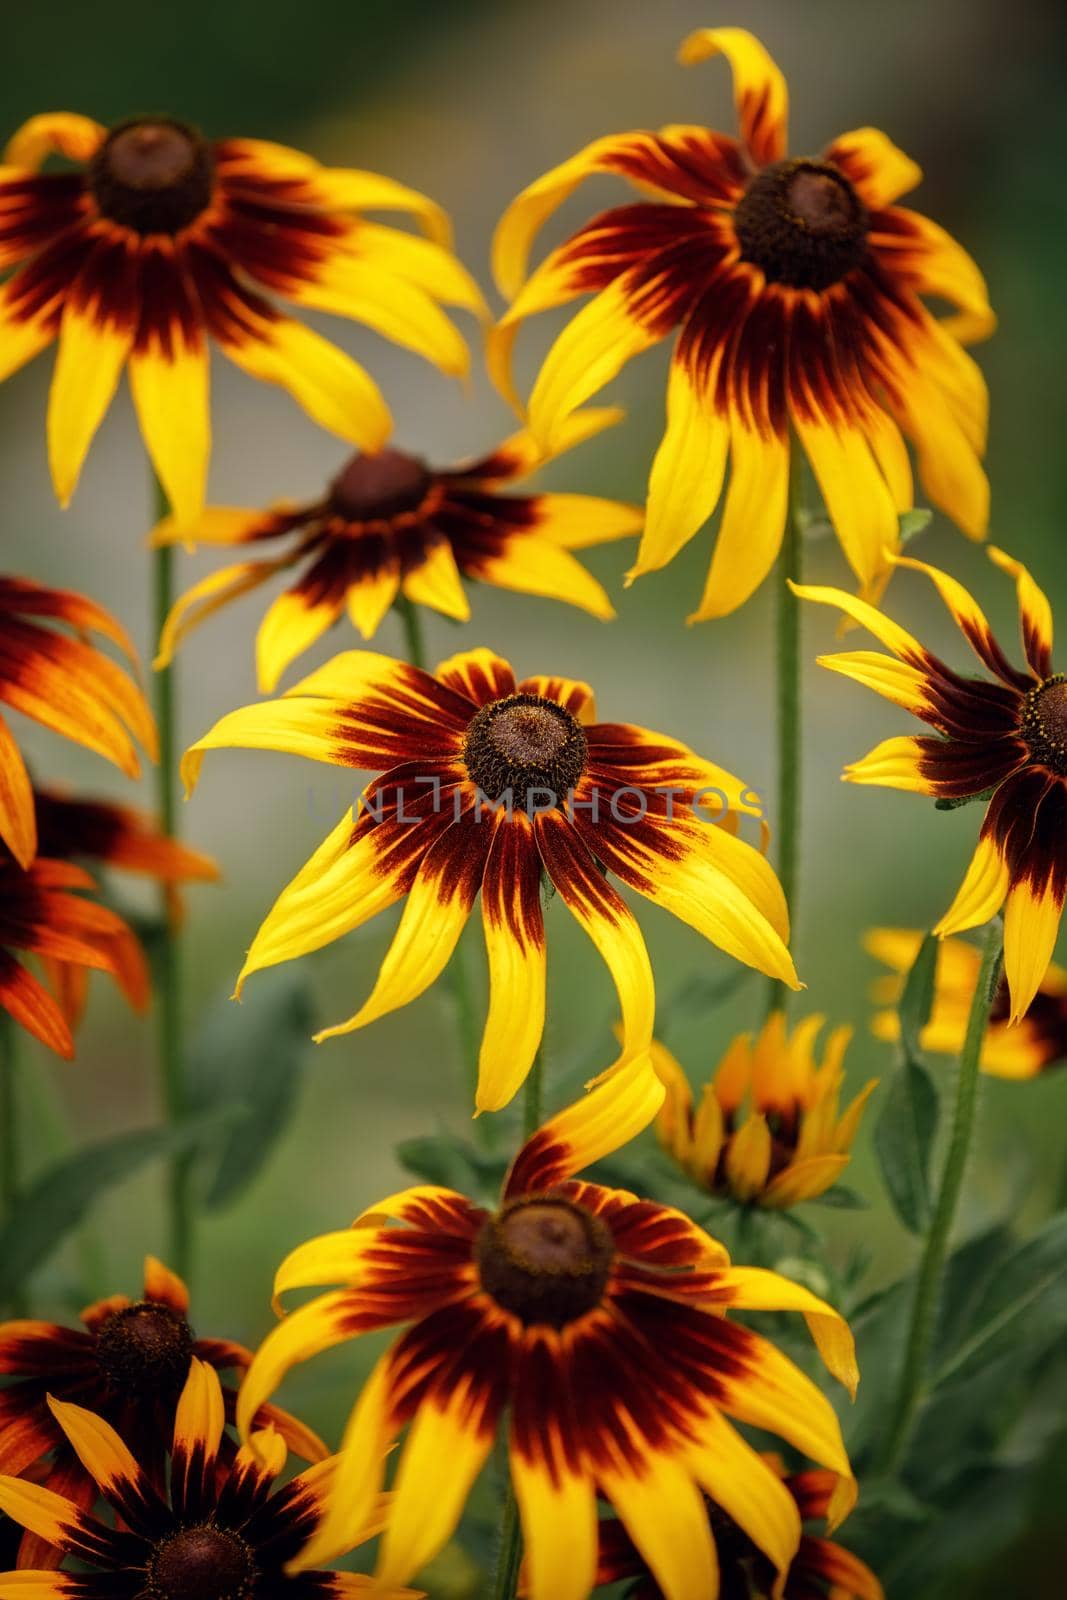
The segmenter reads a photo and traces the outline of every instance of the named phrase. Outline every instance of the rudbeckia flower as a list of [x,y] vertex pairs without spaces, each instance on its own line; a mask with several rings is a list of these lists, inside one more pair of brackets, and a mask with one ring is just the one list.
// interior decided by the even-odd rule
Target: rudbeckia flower
[[658,1042],[653,1045],[653,1063],[668,1093],[656,1123],[660,1143],[697,1185],[713,1194],[730,1195],[742,1202],[780,1210],[824,1194],[844,1173],[865,1106],[878,1081],[872,1079],[842,1112],[839,1102],[844,1079],[843,1060],[852,1029],[840,1026],[828,1035],[817,1063],[816,1042],[825,1018],[814,1014],[789,1030],[782,1011],[772,1012],[756,1037],[744,1033],[733,1040],[696,1108],[686,1073],[671,1053]]
[[[118,1294],[92,1305],[82,1313],[83,1330],[35,1320],[0,1324],[0,1473],[13,1478],[32,1472],[37,1482],[88,1510],[96,1496],[91,1468],[71,1442],[49,1402],[78,1400],[119,1432],[153,1482],[160,1485],[177,1402],[194,1363],[243,1372],[252,1361],[251,1351],[231,1341],[196,1337],[189,1324],[189,1296],[184,1282],[151,1256],[146,1260],[143,1296],[135,1301]],[[256,1427],[273,1426],[293,1450],[309,1461],[321,1461],[327,1450],[312,1432],[288,1414],[270,1406],[258,1416]],[[41,1546],[34,1529],[23,1541],[20,1566],[48,1565],[48,1535]],[[220,1404],[231,1422],[235,1415],[236,1389],[228,1384],[222,1387]],[[233,1447],[227,1439],[224,1448],[232,1459]]]
[[812,1293],[773,1272],[732,1267],[724,1249],[680,1212],[571,1177],[648,1125],[663,1092],[645,1056],[545,1125],[519,1152],[494,1213],[443,1187],[416,1187],[373,1206],[353,1227],[304,1244],[278,1269],[276,1295],[324,1283],[342,1284],[292,1312],[265,1339],[238,1396],[241,1430],[293,1364],[364,1332],[408,1322],[408,1329],[377,1363],[351,1416],[325,1518],[298,1564],[308,1567],[344,1548],[380,1489],[386,1448],[409,1423],[376,1575],[382,1585],[404,1583],[448,1541],[506,1412],[510,1470],[523,1524],[531,1600],[584,1600],[596,1583],[598,1493],[612,1504],[669,1600],[705,1600],[716,1593],[715,1545],[702,1491],[715,1500],[782,1574],[796,1554],[802,1528],[795,1500],[728,1418],[775,1432],[840,1477],[833,1505],[835,1521],[848,1511],[855,1491],[835,1412],[822,1392],[765,1338],[727,1316],[730,1309],[802,1311],[829,1368],[849,1386],[857,1379],[848,1325]]
[[[353,456],[320,498],[306,505],[262,511],[212,507],[187,537],[171,517],[152,536],[156,546],[184,540],[247,548],[258,556],[213,573],[191,588],[175,605],[163,628],[157,667],[168,665],[178,644],[206,617],[284,570],[303,568],[297,581],[274,601],[260,624],[256,647],[259,688],[270,693],[289,664],[323,635],[345,611],[365,639],[371,638],[398,595],[464,622],[471,615],[461,576],[515,591],[561,599],[606,620],[615,614],[602,587],[569,551],[639,531],[644,514],[637,508],[582,494],[513,494],[505,491],[543,461],[528,435],[518,435],[482,459],[436,470],[417,457],[395,450]],[[566,441],[569,446],[618,418],[617,411],[584,412]]]
[[[32,117],[11,139],[0,174],[0,267],[19,266],[0,290],[0,379],[7,376],[57,339],[58,351],[48,410],[48,449],[57,496],[67,504],[95,432],[126,366],[146,447],[178,520],[192,524],[202,511],[209,450],[208,340],[252,377],[285,386],[316,422],[363,449],[378,450],[389,435],[392,419],[375,383],[360,365],[303,324],[278,312],[271,296],[356,319],[456,375],[467,370],[467,346],[438,303],[481,309],[479,290],[447,249],[448,224],[438,207],[411,190],[370,172],[323,167],[298,151],[254,139],[208,141],[183,123],[164,117],[137,118],[108,129],[80,115],[57,113]],[[363,220],[365,210],[401,210],[417,215],[434,237],[425,239]],[[75,170],[41,173],[40,167],[52,154],[68,158]]]
[[[919,168],[875,128],[842,134],[816,158],[787,156],[787,90],[784,78],[761,44],[742,28],[699,29],[681,47],[683,64],[723,54],[733,69],[741,141],[695,125],[603,137],[532,184],[513,202],[499,225],[493,254],[497,282],[512,304],[496,335],[492,359],[499,385],[515,399],[509,373],[511,346],[520,323],[531,314],[594,294],[550,348],[529,398],[529,426],[546,446],[571,412],[615,376],[628,360],[677,330],[667,397],[667,429],[650,474],[646,528],[630,580],[666,565],[714,512],[730,469],[719,534],[703,598],[691,621],[726,615],[747,600],[770,570],[783,539],[792,449],[804,451],[845,554],[866,594],[885,585],[885,550],[899,544],[898,515],[914,502],[905,436],[914,443],[925,493],[973,538],[985,535],[989,490],[980,463],[986,441],[987,397],[983,378],[959,342],[986,336],[994,326],[982,277],[965,251],[936,223],[894,203],[921,179]],[[585,177],[607,172],[629,180],[646,198],[598,215],[526,277],[528,253],[537,230]],[[923,304],[924,295],[953,304],[956,313],[939,322]]]
[[[1009,1026],[1009,1001],[1006,983],[1000,980],[980,1056],[980,1070],[992,1076],[1016,1080],[1028,1080],[1067,1061],[1067,971],[1051,962],[1029,1007],[1016,1026]],[[963,1045],[980,966],[980,952],[965,939],[947,938],[939,946],[933,1004],[929,1020],[919,1039],[922,1049],[958,1057]],[[924,937],[919,930],[880,928],[870,930],[863,941],[867,951],[892,971],[872,985],[872,998],[880,1008],[872,1018],[871,1029],[878,1038],[895,1043],[900,1037],[898,1006],[906,978]]]
[[[287,1577],[284,1566],[316,1524],[333,1476],[334,1462],[324,1460],[273,1493],[274,1481],[285,1470],[286,1443],[272,1425],[260,1429],[228,1465],[223,1452],[225,1417],[222,1390],[213,1367],[194,1357],[164,1440],[173,1436],[171,1477],[165,1491],[106,1420],[89,1409],[51,1397],[49,1407],[68,1453],[76,1459],[113,1514],[115,1524],[103,1522],[70,1497],[19,1478],[0,1476],[0,1508],[36,1537],[80,1562],[78,1573],[21,1570],[0,1575],[0,1597],[34,1595],[43,1600],[133,1600],[148,1595],[154,1600],[329,1600],[370,1590],[370,1579],[324,1572]],[[381,1524],[382,1508],[372,1505],[352,1544],[373,1536]],[[409,1591],[394,1591],[380,1600],[417,1600]]]
[[317,1035],[319,1039],[356,1029],[420,996],[443,971],[481,890],[491,995],[481,1051],[477,1107],[487,1111],[507,1104],[526,1076],[542,1036],[545,1006],[545,936],[540,894],[542,871],[598,948],[618,988],[623,1020],[623,1061],[646,1049],[652,1037],[654,990],[649,958],[636,919],[607,877],[608,873],[670,911],[736,958],[798,988],[788,949],[788,914],[779,882],[763,855],[711,818],[737,823],[739,811],[759,812],[758,798],[735,778],[674,740],[630,724],[597,722],[590,686],[555,675],[517,680],[507,661],[481,648],[448,658],[432,673],[369,651],[342,654],[277,699],[230,712],[187,752],[182,765],[187,789],[195,785],[205,751],[222,747],[270,748],[349,768],[385,769],[281,894],[253,940],[237,988],[250,973],[323,947],[404,897],[407,904],[370,998],[350,1020]]
[[[176,897],[180,883],[216,881],[219,871],[209,856],[163,833],[151,815],[138,809],[102,800],[79,798],[59,790],[41,787],[33,789],[37,829],[42,854],[52,859],[89,861],[151,877]],[[88,969],[80,965],[45,958],[51,984],[69,1028],[74,1032],[83,1012],[88,990]],[[127,927],[116,943],[128,986],[139,1006],[148,1002],[150,979],[147,959],[136,935]]]
[[1054,950],[1067,884],[1067,676],[1052,671],[1052,616],[1048,600],[1019,561],[992,547],[989,557],[1016,581],[1026,670],[1013,668],[976,601],[953,577],[916,560],[897,557],[897,564],[927,574],[990,678],[962,677],[876,608],[833,588],[797,587],[801,597],[837,607],[888,647],[891,657],[865,650],[819,658],[821,664],[861,683],[908,710],[935,729],[937,736],[888,738],[842,774],[847,781],[911,791],[951,803],[989,798],[978,845],[956,898],[934,930],[941,938],[983,925],[1004,908],[1004,960],[1010,995],[1009,1023],[1022,1021],[1042,983]]
[[[82,993],[84,981],[73,969],[87,968],[110,972],[135,1010],[145,1010],[150,1000],[150,980],[144,956],[135,934],[117,913],[76,891],[95,890],[94,880],[74,864],[38,856],[27,870],[0,853],[0,1005],[18,1024],[66,1060],[74,1056],[72,995]],[[19,961],[22,954],[40,957],[53,980],[56,997]]]
[[[773,1591],[775,1575],[772,1565],[737,1524],[709,1500],[708,1510],[719,1552],[720,1574],[718,1600],[749,1600],[752,1595],[776,1593],[786,1600],[884,1600],[882,1585],[865,1563],[836,1542],[805,1531],[787,1573],[783,1589]],[[664,1594],[620,1519],[600,1520],[597,1586],[632,1580],[625,1591],[626,1600],[664,1600]],[[815,1470],[785,1475],[778,1457],[763,1452],[762,1460],[783,1480],[804,1524],[824,1520],[837,1482],[836,1474]]]
[[[126,631],[104,608],[73,592],[47,588],[19,578],[0,576],[0,702],[109,759],[130,777],[138,776],[140,768],[135,737],[154,761],[159,753],[155,725],[144,695],[124,670],[89,641],[89,633],[97,633],[117,644],[132,661],[135,653]],[[5,721],[0,716],[0,839],[23,868],[29,865],[37,851],[37,836],[32,785],[19,748]],[[77,637],[70,638],[42,621],[67,623]]]

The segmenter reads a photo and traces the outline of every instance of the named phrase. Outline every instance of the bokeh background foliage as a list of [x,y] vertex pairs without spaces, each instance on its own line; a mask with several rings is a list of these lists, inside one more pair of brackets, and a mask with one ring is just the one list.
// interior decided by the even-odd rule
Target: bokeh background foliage
[[[377,169],[434,195],[455,217],[460,252],[485,285],[488,235],[505,202],[529,179],[600,133],[685,119],[733,127],[725,68],[683,72],[672,62],[675,41],[700,23],[740,21],[762,37],[791,80],[793,149],[815,150],[837,131],[870,122],[886,129],[927,171],[914,202],[968,245],[986,272],[1002,327],[980,356],[992,386],[992,536],[1032,566],[1062,618],[1067,612],[1063,259],[1067,238],[1061,86],[1062,10],[1050,0],[899,0],[892,8],[829,0],[750,0],[718,12],[704,0],[304,0],[188,0],[180,6],[52,3],[21,10],[4,31],[5,130],[39,109],[77,109],[109,122],[137,111],[169,111],[205,128],[295,142],[324,159]],[[200,1020],[201,1115],[211,1134],[200,1177],[209,1200],[194,1307],[198,1327],[255,1343],[269,1324],[269,1277],[283,1252],[404,1181],[393,1148],[442,1127],[469,1138],[446,984],[364,1033],[313,1050],[308,1023],[346,1016],[368,988],[390,931],[379,922],[289,973],[254,980],[240,1009],[225,1000],[247,942],[277,890],[354,797],[346,774],[261,755],[219,757],[182,817],[188,838],[221,860],[225,883],[189,894],[189,1011]],[[947,1353],[986,1318],[1002,1332],[964,1360],[920,1431],[908,1493],[870,1485],[848,1534],[881,1565],[894,1596],[1061,1595],[1067,1450],[1063,1413],[1065,1307],[1053,1295],[1064,1242],[1054,1231],[1021,1258],[1012,1231],[1032,1232],[1062,1199],[1067,1072],[1024,1086],[984,1079],[979,1130],[940,1337]],[[594,681],[604,714],[669,729],[772,794],[770,592],[725,621],[684,630],[710,545],[703,535],[668,569],[622,594],[620,549],[593,551],[588,560],[616,597],[620,620],[609,628],[561,607],[480,591],[465,639],[503,649],[522,671],[557,670]],[[803,690],[808,731],[799,963],[810,988],[798,1006],[857,1024],[849,1075],[857,1086],[893,1058],[866,1033],[871,965],[858,940],[871,923],[928,926],[949,901],[973,842],[977,812],[936,813],[910,796],[839,786],[841,763],[904,725],[899,714],[809,665]],[[42,423],[48,356],[0,390],[0,531],[4,569],[84,590],[116,610],[150,656],[147,558],[140,552],[151,500],[127,400],[106,419],[71,513],[56,510],[47,479]],[[160,1249],[163,1209],[150,1129],[156,1121],[149,1024],[135,1021],[98,981],[75,1065],[55,1065],[24,1046],[22,1084],[50,1085],[79,1143],[129,1133],[113,1153],[116,1182],[35,1277],[35,1310],[68,1316],[87,1288],[133,1289],[144,1251]],[[864,1382],[854,1424],[861,1462],[897,1365],[903,1296],[890,1285],[913,1264],[915,1244],[884,1202],[867,1129],[847,1181],[871,1209],[809,1211],[828,1239],[831,1286],[857,1318]],[[263,391],[217,361],[213,501],[252,504],[315,493],[344,454],[280,393]],[[510,429],[510,419],[478,371],[466,393],[407,355],[337,322],[330,335],[369,361],[398,417],[397,443],[441,461],[483,449]],[[703,1079],[732,1031],[753,1021],[759,982],[729,985],[730,967],[667,917],[641,912],[659,978],[662,1028],[696,1080]],[[550,912],[549,1103],[611,1057],[609,982],[564,911]],[[662,422],[662,350],[634,365],[614,387],[629,420],[544,475],[549,485],[638,499]],[[254,694],[251,642],[258,600],[205,627],[181,658],[184,740]],[[333,1439],[372,1353],[371,1342],[312,1363],[288,1388],[292,1403]],[[939,518],[919,552],[972,586],[1004,638],[1014,637],[1012,587]],[[103,793],[129,793],[103,764],[20,726],[35,772]],[[946,620],[917,580],[897,578],[893,611],[936,647],[957,652]],[[32,1093],[30,1171],[45,1172],[56,1151],[54,1116]],[[453,1552],[433,1580],[436,1600],[469,1592],[465,1556]],[[814,581],[846,578],[834,540],[809,551]],[[806,658],[831,645],[831,619],[806,616]],[[455,629],[429,620],[435,657],[459,647]],[[522,342],[519,373],[527,378],[550,330]],[[762,1241],[773,1259],[806,1249],[785,1233]],[[652,1172],[650,1143],[617,1170]],[[182,581],[208,570],[208,557],[180,559]],[[516,1131],[504,1116],[493,1127],[502,1154]],[[388,621],[380,647],[401,650],[399,630]],[[450,1180],[479,1181],[457,1154]],[[476,928],[467,955],[482,975]],[[335,634],[320,654],[355,642]]]

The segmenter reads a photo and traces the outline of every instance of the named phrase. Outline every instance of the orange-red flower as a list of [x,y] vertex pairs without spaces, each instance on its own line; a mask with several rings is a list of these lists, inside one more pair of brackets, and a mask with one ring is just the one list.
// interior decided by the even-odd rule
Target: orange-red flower
[[[150,877],[176,895],[180,883],[215,881],[219,869],[209,856],[163,833],[151,815],[139,809],[97,799],[82,799],[53,788],[34,788],[38,836],[42,853],[55,859],[93,862]],[[125,931],[111,942],[121,977],[136,1010],[148,1004],[150,983],[147,961],[137,936],[124,924]],[[88,968],[74,963],[51,960],[45,962],[66,1023],[73,1032],[81,1018],[88,992]]]
[[[15,1321],[0,1325],[0,1473],[14,1477],[31,1474],[36,1481],[87,1509],[97,1494],[90,1472],[71,1446],[49,1404],[49,1399],[86,1405],[116,1428],[154,1482],[160,1483],[177,1401],[194,1360],[243,1373],[252,1359],[251,1351],[232,1341],[196,1337],[189,1324],[189,1296],[184,1282],[151,1256],[146,1260],[143,1296],[135,1301],[118,1294],[92,1305],[82,1313],[83,1330],[40,1321]],[[287,1413],[267,1406],[257,1419],[257,1426],[274,1425],[292,1449],[309,1461],[319,1461],[327,1452],[315,1435]],[[50,1565],[48,1545],[30,1533],[23,1539],[20,1566]],[[227,1384],[221,1392],[229,1420],[235,1416],[236,1388]]]
[[[260,624],[256,645],[259,688],[271,692],[288,666],[346,612],[364,638],[371,638],[398,595],[462,622],[471,614],[461,578],[565,601],[606,620],[615,614],[602,587],[569,551],[637,532],[644,516],[639,508],[582,494],[506,492],[544,460],[528,436],[519,434],[482,459],[434,470],[419,458],[396,450],[354,456],[315,502],[263,511],[210,507],[196,527],[184,534],[172,517],[159,526],[152,541],[158,545],[189,540],[245,548],[259,556],[212,573],[191,588],[175,605],[163,629],[157,666],[166,666],[180,642],[209,615],[281,572],[302,566],[299,579],[273,602]],[[617,419],[615,411],[582,412],[567,435],[568,447]]]
[[[994,324],[981,274],[965,251],[936,223],[894,203],[922,177],[918,167],[875,128],[841,134],[817,157],[788,157],[786,80],[760,43],[740,27],[697,30],[681,48],[683,63],[723,54],[733,69],[741,142],[698,125],[602,137],[530,185],[510,206],[498,228],[493,260],[499,287],[512,303],[494,339],[493,361],[499,385],[512,396],[509,350],[526,316],[593,294],[552,345],[529,396],[529,426],[545,447],[570,415],[640,352],[677,331],[667,398],[667,430],[651,471],[645,531],[631,579],[666,565],[713,513],[731,467],[718,541],[696,620],[725,615],[750,597],[775,561],[785,526],[791,451],[799,447],[810,462],[844,551],[865,592],[878,591],[888,574],[885,552],[899,545],[898,515],[914,502],[905,436],[914,443],[925,492],[973,538],[985,535],[989,490],[980,462],[986,442],[987,394],[981,374],[959,343],[988,335]],[[584,178],[611,173],[630,181],[645,198],[594,217],[525,279],[531,242],[543,223]],[[942,322],[925,307],[926,296],[958,308]]]
[[[113,641],[133,661],[133,646],[123,627],[103,608],[78,593],[44,587],[23,579],[0,576],[0,702],[109,759],[131,777],[140,773],[135,738],[155,760],[158,748],[154,721],[142,692],[123,669],[88,641],[91,632]],[[37,830],[31,781],[19,748],[5,721],[0,716],[0,838],[21,866],[29,866],[37,849]],[[65,622],[75,633],[73,639],[45,622]]]
[[[323,167],[301,152],[254,139],[205,140],[189,126],[165,117],[136,118],[107,129],[81,115],[59,113],[34,116],[11,138],[0,174],[0,267],[19,266],[0,290],[0,379],[59,340],[48,414],[49,454],[57,495],[68,502],[91,442],[126,366],[145,444],[179,521],[193,523],[202,509],[209,451],[208,344],[211,339],[251,377],[285,386],[318,423],[364,449],[378,450],[388,437],[392,419],[375,383],[362,367],[310,329],[277,311],[272,296],[358,320],[456,374],[467,370],[467,346],[438,303],[481,309],[479,290],[448,250],[449,225],[438,207],[412,190],[370,172]],[[367,211],[402,210],[418,216],[434,238],[424,239],[364,220]],[[67,157],[74,170],[40,172],[50,155]]]
[[[84,968],[110,971],[136,1011],[146,1008],[150,996],[150,981],[143,952],[135,934],[117,913],[76,891],[95,889],[94,881],[83,869],[71,863],[39,856],[26,870],[10,859],[0,859],[0,1005],[14,1020],[56,1053],[68,1059],[74,1055],[73,1025],[84,990]],[[56,998],[17,958],[24,954],[41,958],[52,977]]]
[[835,1474],[834,1521],[850,1509],[855,1488],[834,1410],[820,1390],[765,1337],[730,1317],[729,1311],[801,1311],[830,1370],[852,1387],[857,1377],[849,1329],[835,1311],[804,1288],[772,1272],[731,1266],[723,1247],[676,1210],[571,1177],[646,1127],[663,1093],[646,1056],[594,1090],[532,1135],[516,1159],[494,1213],[441,1186],[410,1189],[371,1208],[353,1227],[306,1243],[279,1268],[275,1293],[340,1283],[283,1319],[260,1348],[238,1398],[242,1430],[292,1365],[365,1332],[410,1324],[375,1367],[351,1416],[324,1521],[298,1562],[307,1568],[345,1548],[380,1488],[386,1450],[409,1423],[376,1574],[383,1586],[404,1583],[448,1541],[505,1413],[508,1419],[508,1458],[524,1528],[530,1600],[585,1600],[596,1579],[599,1492],[612,1504],[671,1600],[699,1600],[716,1592],[716,1553],[702,1490],[734,1518],[779,1573],[786,1573],[799,1545],[802,1524],[795,1500],[728,1418],[776,1432]]

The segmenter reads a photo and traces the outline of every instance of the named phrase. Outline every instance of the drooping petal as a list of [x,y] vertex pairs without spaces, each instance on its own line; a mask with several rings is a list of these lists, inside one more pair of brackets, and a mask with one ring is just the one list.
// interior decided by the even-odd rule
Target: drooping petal
[[290,588],[276,597],[262,618],[256,636],[257,685],[262,693],[271,693],[289,666],[323,636],[338,619],[344,609],[347,585],[347,575],[343,559],[331,562],[328,556],[320,560]]
[[350,1338],[351,1295],[345,1290],[322,1295],[293,1312],[271,1329],[259,1347],[242,1383],[238,1396],[237,1423],[242,1439],[246,1441],[250,1438],[255,1419],[264,1404],[274,1393],[292,1367]]
[[347,1021],[317,1033],[317,1041],[351,1032],[415,999],[438,978],[453,953],[480,888],[486,861],[497,827],[507,826],[503,811],[485,820],[473,801],[426,850],[408,890],[406,903],[394,940],[382,964],[374,990],[361,1009]]
[[854,1341],[848,1325],[838,1312],[807,1289],[780,1274],[762,1269],[737,1267],[728,1269],[717,1275],[714,1286],[704,1303],[729,1306],[742,1310],[798,1310],[802,1312],[821,1356],[828,1369],[854,1396],[859,1380]]
[[709,1408],[700,1419],[697,1443],[687,1453],[687,1462],[705,1492],[771,1561],[780,1574],[788,1571],[801,1537],[801,1521],[795,1501],[778,1475],[716,1409]]
[[379,1359],[365,1383],[345,1429],[332,1486],[323,1517],[306,1545],[289,1569],[304,1572],[330,1562],[351,1549],[359,1540],[384,1482],[386,1451],[400,1429],[391,1415],[394,1351]]
[[477,1111],[496,1110],[507,1104],[525,1079],[540,1044],[544,1026],[546,949],[540,890],[540,860],[530,819],[521,810],[497,829],[486,861],[482,889],[482,911],[489,975],[489,1006],[480,1050],[476,1102]]
[[999,912],[1007,895],[1010,875],[1003,853],[994,839],[983,833],[956,897],[933,931],[941,938],[983,925]]
[[1054,951],[1064,902],[1064,886],[1053,873],[1044,883],[1026,880],[1013,883],[1007,894],[1004,910],[1004,965],[1011,998],[1011,1023],[1018,1023],[1025,1016],[1044,978]]
[[57,496],[63,506],[69,502],[93,437],[111,402],[134,338],[136,293],[133,256],[124,244],[106,238],[98,242],[69,292],[62,317],[57,358],[49,399],[47,425],[49,458]]
[[804,416],[794,408],[792,421],[816,475],[831,521],[849,561],[865,592],[874,592],[888,569],[887,554],[898,546],[898,517],[889,489],[872,454],[862,427],[835,426]]
[[744,28],[697,29],[687,37],[679,51],[679,60],[684,64],[695,64],[721,53],[727,58],[733,73],[735,98],[742,138],[755,162],[761,166],[781,160],[785,156],[787,147],[788,91],[784,77],[762,44]]
[[516,592],[556,599],[576,606],[603,620],[613,619],[615,612],[603,587],[566,549],[535,533],[523,532],[494,541],[495,548],[479,552],[461,552],[461,565],[468,576],[489,584]]
[[31,974],[7,951],[0,951],[0,1005],[18,1023],[48,1048],[68,1061],[74,1054],[74,1038],[61,1008],[35,977]]
[[172,509],[173,520],[183,534],[195,525],[203,512],[210,445],[209,388],[209,359],[199,311],[192,287],[168,243],[142,244],[138,262],[140,317],[129,365],[131,390],[147,449]]
[[446,538],[435,538],[427,546],[422,561],[410,568],[402,577],[402,588],[406,598],[414,604],[425,605],[456,621],[469,621],[470,609],[452,548]]
[[594,943],[608,967],[618,993],[622,1016],[622,1052],[620,1063],[643,1053],[650,1047],[654,1018],[655,996],[653,976],[645,942],[633,914],[598,869],[591,851],[583,842],[577,827],[557,812],[539,814],[534,821],[535,836],[546,870],[565,904]]
[[289,564],[288,557],[277,561],[251,561],[232,564],[207,575],[189,588],[176,600],[164,622],[160,635],[154,666],[158,670],[169,666],[181,644],[200,624],[241,596],[256,589]]
[[529,1600],[584,1600],[596,1583],[598,1525],[594,1484],[590,1475],[555,1464],[554,1472],[542,1461],[529,1459],[512,1443],[510,1454],[510,1470],[522,1521]]
[[4,719],[0,716],[0,838],[23,869],[27,868],[33,860],[37,847],[37,829],[32,784],[19,748]]
[[124,1548],[121,1536],[90,1516],[70,1500],[23,1478],[0,1477],[0,1511],[48,1544],[93,1564],[113,1568],[121,1566],[123,1554],[128,1552],[128,1545]]
[[728,615],[750,597],[766,577],[778,555],[784,532],[788,497],[789,443],[776,435],[762,436],[734,417],[730,426],[730,476],[719,532],[701,603],[687,619],[691,623]]
[[625,1468],[601,1468],[598,1474],[602,1490],[613,1505],[667,1600],[705,1600],[718,1593],[718,1564],[703,1498],[686,1469],[670,1455],[647,1451]]
[[469,352],[465,341],[447,316],[425,290],[374,264],[345,255],[332,254],[317,269],[314,276],[294,283],[288,297],[299,304],[357,319],[394,342],[421,355],[451,376],[463,376],[469,368]]
[[675,356],[671,365],[667,395],[668,427],[654,459],[649,483],[646,522],[635,564],[627,574],[627,582],[666,565],[704,524],[718,503],[725,471],[730,434],[729,422],[715,411],[708,385],[698,384],[689,364]]

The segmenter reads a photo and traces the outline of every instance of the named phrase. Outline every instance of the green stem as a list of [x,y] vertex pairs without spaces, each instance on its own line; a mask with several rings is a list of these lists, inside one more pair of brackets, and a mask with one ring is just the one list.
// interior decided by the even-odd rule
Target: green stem
[[523,1139],[529,1139],[540,1127],[542,1118],[543,1074],[543,1048],[539,1047],[529,1071],[524,1088],[523,1113]]
[[[14,1209],[19,1187],[19,1137],[18,1094],[15,1023],[5,1010],[0,1010],[0,1219],[6,1220]],[[25,1308],[20,1295],[13,1295],[9,1311],[17,1318],[24,1313]]]
[[[447,968],[456,1015],[466,1090],[473,1103],[477,1090],[480,1041],[468,966],[464,954],[462,936]],[[417,606],[401,594],[395,602],[404,633],[406,658],[416,667],[426,671],[426,652],[421,620]],[[483,1116],[478,1124],[484,1138],[489,1142],[491,1122]]]
[[509,1475],[502,1525],[499,1552],[492,1590],[492,1600],[513,1600],[517,1593],[522,1553],[522,1538],[517,1503]]
[[[174,920],[172,899],[166,887],[161,892],[161,937],[157,985],[158,1054],[165,1114],[173,1126],[188,1114],[184,1067],[182,979],[180,936]],[[177,720],[175,668],[171,665],[155,673],[156,715],[159,735],[158,800],[162,828],[170,837],[177,834]],[[190,1276],[194,1244],[194,1223],[191,1188],[192,1152],[175,1155],[170,1164],[167,1181],[171,1266],[185,1278]],[[154,639],[156,643],[173,602],[173,548],[165,545],[154,552]],[[155,492],[157,517],[165,516],[169,507],[158,481]]]
[[938,1192],[921,1262],[911,1316],[910,1327],[896,1403],[892,1412],[895,1420],[880,1464],[888,1474],[898,1467],[906,1451],[919,1410],[926,1396],[928,1364],[944,1266],[971,1144],[978,1093],[980,1055],[997,986],[1003,943],[1003,928],[998,918],[987,928],[977,982],[958,1065],[951,1130]]
[[[794,937],[797,925],[797,891],[801,788],[801,708],[800,602],[789,587],[789,581],[798,583],[802,580],[803,522],[801,453],[794,439],[790,454],[788,509],[777,574],[776,667],[777,736],[777,807],[775,821],[778,840],[778,873],[788,908]],[[780,980],[770,979],[767,995],[767,1013],[787,1007],[790,991]]]

